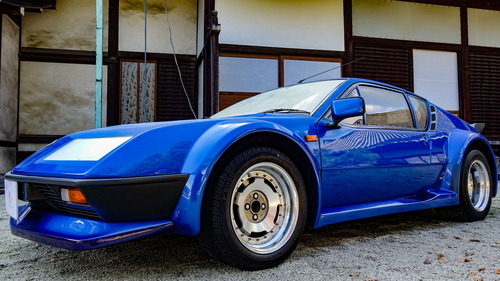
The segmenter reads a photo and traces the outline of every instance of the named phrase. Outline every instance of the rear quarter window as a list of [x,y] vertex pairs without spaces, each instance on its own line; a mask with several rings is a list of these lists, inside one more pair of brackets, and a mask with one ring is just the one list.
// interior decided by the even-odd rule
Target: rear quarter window
[[420,131],[424,131],[428,129],[429,119],[429,113],[426,101],[420,98],[416,97],[412,95],[408,95],[411,105],[413,108],[418,127],[416,128]]

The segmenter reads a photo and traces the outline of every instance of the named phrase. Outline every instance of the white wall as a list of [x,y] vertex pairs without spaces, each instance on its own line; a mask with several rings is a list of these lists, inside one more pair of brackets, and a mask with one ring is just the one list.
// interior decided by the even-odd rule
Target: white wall
[[205,5],[204,7],[205,0],[198,0],[197,23],[197,55],[199,55],[202,51],[204,47],[205,42],[204,41],[204,33],[205,35],[204,26],[204,13]]
[[0,175],[2,175],[11,170],[15,167],[16,163],[16,148],[6,147],[0,147]]
[[460,8],[444,6],[385,0],[353,0],[353,35],[358,36],[405,40],[461,44],[460,30]]
[[[19,134],[62,135],[80,131],[94,128],[95,100],[95,65],[64,64],[60,63],[28,62],[21,62],[21,69],[20,96]],[[103,98],[102,112],[104,127],[106,118],[106,86],[103,90]],[[103,68],[103,85],[107,84],[107,67]]]
[[[196,54],[197,29],[197,0],[168,0],[167,3],[168,14],[171,25],[173,40],[176,53],[194,55]],[[143,0],[120,0],[119,23],[119,51],[127,51],[144,52],[144,11]],[[148,11],[147,16],[147,52],[166,53],[172,53],[172,50],[169,39],[169,33],[163,0],[147,0]]]
[[469,38],[469,44],[471,45],[491,47],[500,47],[500,11],[485,10],[479,9],[468,9]]
[[1,15],[2,27],[1,33],[2,37],[1,44],[1,50],[0,95],[0,140],[15,141],[17,130],[17,111],[18,79],[19,61],[18,57],[19,47],[19,27],[6,15]]
[[[0,19],[2,23],[0,32],[2,37],[0,49],[0,62],[1,60],[0,69],[0,140],[15,141],[17,133],[17,129],[18,81],[19,62],[18,58],[20,29],[7,15],[2,15]],[[0,174],[4,174],[15,166],[15,162],[16,148],[10,148],[0,147]]]
[[234,44],[276,47],[344,51],[343,0],[290,0],[286,1],[274,0],[217,0],[216,9],[219,13],[219,21],[222,26],[220,37],[220,44]]
[[[45,48],[72,50],[76,50],[95,51],[96,17],[96,13],[95,0],[81,0],[77,1],[71,0],[58,0],[56,4],[56,10],[44,9],[42,13],[26,13],[23,18],[22,47]],[[103,47],[105,52],[107,50],[108,24],[108,13],[104,12],[103,21],[104,25],[103,30],[104,36]],[[108,1],[104,0],[104,11],[108,10]]]

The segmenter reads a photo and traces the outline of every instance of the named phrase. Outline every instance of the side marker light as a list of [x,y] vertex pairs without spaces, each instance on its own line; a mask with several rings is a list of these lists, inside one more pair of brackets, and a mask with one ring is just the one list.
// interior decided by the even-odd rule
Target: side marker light
[[318,136],[316,135],[306,135],[305,138],[306,142],[317,142],[318,140]]

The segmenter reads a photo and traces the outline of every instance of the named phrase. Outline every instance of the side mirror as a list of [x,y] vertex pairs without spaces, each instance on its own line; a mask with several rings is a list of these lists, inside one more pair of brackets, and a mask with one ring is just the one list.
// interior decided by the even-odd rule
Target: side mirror
[[354,98],[341,99],[332,101],[331,106],[331,112],[333,123],[325,125],[326,127],[331,129],[335,129],[339,128],[338,124],[343,120],[350,117],[360,116],[364,114],[365,112],[364,100],[360,97],[352,97]]

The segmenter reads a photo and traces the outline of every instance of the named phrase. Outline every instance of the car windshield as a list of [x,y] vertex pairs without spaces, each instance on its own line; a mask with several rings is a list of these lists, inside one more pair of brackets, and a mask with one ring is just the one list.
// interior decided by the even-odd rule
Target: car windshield
[[210,117],[213,118],[218,118],[234,116],[245,115],[260,113],[271,113],[275,112],[286,113],[294,113],[311,114],[329,94],[346,80],[338,79],[340,80],[331,80],[308,83],[279,88],[265,92],[239,102]]

